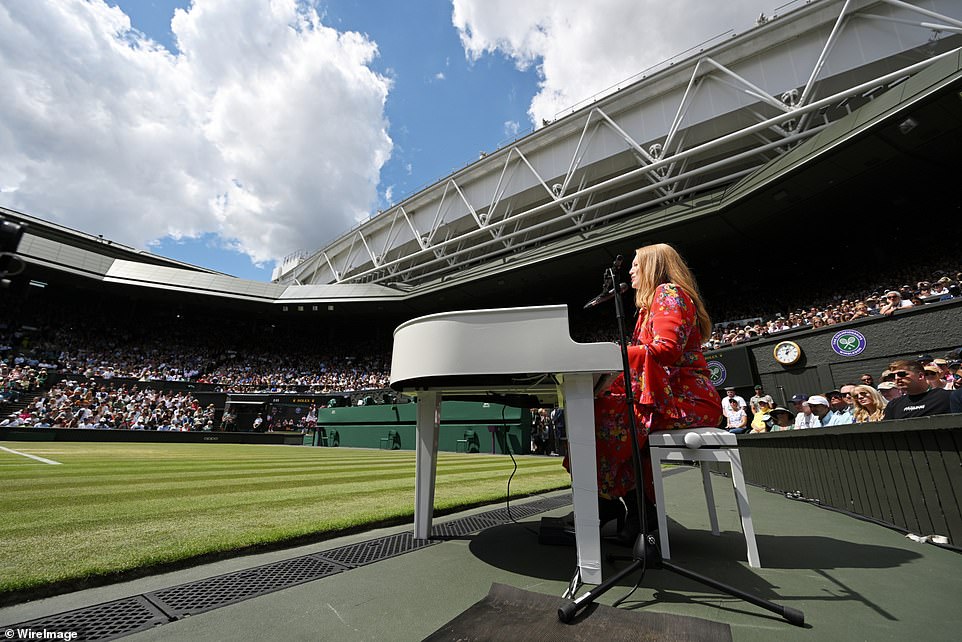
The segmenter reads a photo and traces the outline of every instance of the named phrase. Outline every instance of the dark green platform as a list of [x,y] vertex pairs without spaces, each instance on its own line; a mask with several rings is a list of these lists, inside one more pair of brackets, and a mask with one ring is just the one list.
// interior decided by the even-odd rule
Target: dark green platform
[[[697,471],[682,469],[664,479],[674,563],[806,613],[806,628],[797,628],[768,612],[665,571],[649,570],[641,587],[622,608],[689,616],[728,624],[734,640],[951,640],[962,630],[962,612],[957,606],[962,580],[962,555],[927,544],[918,544],[889,529],[753,488],[749,490],[763,569],[749,569],[727,478],[713,477],[722,533],[720,537],[710,535]],[[486,596],[493,582],[548,595],[561,595],[574,567],[574,549],[537,545],[537,515],[517,524],[501,525],[338,574],[166,624],[125,638],[131,640],[408,640],[421,640]],[[238,570],[334,548],[411,528],[393,528],[286,551],[229,560],[197,568],[0,609],[0,623],[9,624],[152,591]],[[608,604],[628,591],[629,585],[606,594],[600,602]]]

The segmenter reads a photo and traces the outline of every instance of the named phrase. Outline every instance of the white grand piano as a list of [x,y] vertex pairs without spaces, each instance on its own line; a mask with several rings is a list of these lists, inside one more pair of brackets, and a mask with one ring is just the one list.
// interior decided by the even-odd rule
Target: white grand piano
[[429,538],[433,514],[441,398],[447,395],[460,397],[510,393],[536,396],[545,407],[561,400],[565,409],[572,478],[578,564],[581,581],[596,584],[602,582],[594,431],[593,400],[597,386],[622,369],[621,352],[616,343],[576,343],[571,339],[566,305],[450,312],[425,316],[404,323],[395,330],[390,384],[394,390],[418,397],[416,460],[415,539]]

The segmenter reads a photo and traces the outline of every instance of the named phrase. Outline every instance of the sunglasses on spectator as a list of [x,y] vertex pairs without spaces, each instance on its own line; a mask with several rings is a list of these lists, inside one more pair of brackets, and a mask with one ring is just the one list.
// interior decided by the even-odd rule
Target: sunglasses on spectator
[[909,371],[902,370],[900,371],[892,372],[891,375],[894,378],[904,378],[910,376],[911,372]]
[[900,298],[899,296],[895,295],[890,295],[885,298],[890,299],[896,299]]
[[925,371],[924,376],[929,377],[938,377],[939,373],[929,371]]
[[871,397],[871,394],[863,391],[864,392],[857,392],[856,395],[858,397]]

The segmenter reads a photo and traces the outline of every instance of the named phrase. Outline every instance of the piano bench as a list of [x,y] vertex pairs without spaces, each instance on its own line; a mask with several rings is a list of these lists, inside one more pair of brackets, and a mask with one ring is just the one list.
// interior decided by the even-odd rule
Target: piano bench
[[719,534],[717,517],[708,464],[712,462],[726,463],[730,466],[737,507],[743,532],[746,542],[749,565],[755,568],[761,567],[755,537],[750,507],[735,435],[716,428],[707,427],[682,430],[659,431],[650,433],[649,438],[654,488],[657,508],[661,554],[664,559],[670,559],[670,552],[661,468],[661,463],[666,461],[677,463],[689,461],[699,461],[711,527],[714,535]]

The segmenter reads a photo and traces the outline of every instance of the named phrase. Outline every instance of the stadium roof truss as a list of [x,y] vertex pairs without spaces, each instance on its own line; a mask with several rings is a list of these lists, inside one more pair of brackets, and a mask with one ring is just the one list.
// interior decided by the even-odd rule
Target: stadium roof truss
[[897,0],[826,0],[805,5],[785,16],[759,20],[759,26],[678,63],[672,62],[616,92],[553,122],[449,176],[368,221],[278,276],[278,282],[289,284],[376,284],[409,291],[475,266],[497,262],[509,265],[514,257],[558,238],[578,238],[612,222],[721,189],[755,172],[847,115],[940,60],[958,55],[962,20],[942,12],[960,12],[955,0],[927,0],[922,7]]

